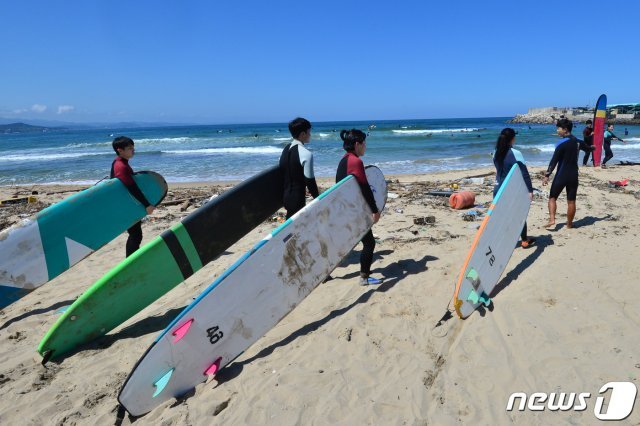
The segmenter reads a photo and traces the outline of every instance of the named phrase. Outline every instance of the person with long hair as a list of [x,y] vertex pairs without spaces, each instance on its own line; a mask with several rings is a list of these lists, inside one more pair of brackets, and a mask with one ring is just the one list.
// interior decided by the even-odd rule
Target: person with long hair
[[[343,147],[346,153],[342,158],[338,166],[336,174],[336,183],[349,175],[353,175],[360,186],[361,192],[370,208],[374,225],[378,222],[380,215],[373,193],[367,179],[363,162],[360,158],[365,154],[366,148],[366,134],[360,130],[354,129],[349,130],[342,130],[340,136],[343,142]],[[363,245],[360,258],[360,285],[379,284],[383,281],[370,276],[375,246],[375,240],[371,228],[361,241]]]
[[[523,156],[520,151],[513,148],[516,140],[516,132],[511,128],[504,128],[501,132],[497,140],[493,161],[496,168],[496,184],[493,192],[494,198],[514,164],[518,164],[529,193],[529,200],[533,201],[533,189],[531,179]],[[527,223],[525,222],[521,235],[521,248],[529,248],[535,243],[535,239],[527,236]]]

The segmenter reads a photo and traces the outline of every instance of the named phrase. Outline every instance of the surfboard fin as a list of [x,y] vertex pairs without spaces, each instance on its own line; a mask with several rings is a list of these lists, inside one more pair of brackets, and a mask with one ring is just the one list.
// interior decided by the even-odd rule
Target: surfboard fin
[[475,269],[471,268],[468,272],[466,276],[466,277],[469,281],[475,290],[477,290],[480,284],[480,279],[479,275]]
[[176,343],[184,337],[188,332],[194,320],[193,318],[192,318],[182,325],[171,334],[176,337],[175,338],[172,342],[174,344]]
[[153,395],[154,398],[161,393],[168,383],[171,377],[174,370],[173,368],[166,373],[157,381],[153,384],[156,388],[156,389]]
[[65,305],[67,306],[63,306],[56,311],[56,314],[62,314],[72,305]]
[[222,357],[218,357],[211,366],[207,368],[207,370],[203,374],[207,376],[211,375],[215,375],[220,368],[220,364],[222,360]]
[[47,350],[42,354],[43,358],[41,362],[41,365],[45,366],[51,358],[53,354],[53,350]]
[[491,301],[490,297],[483,292],[482,291],[480,295],[475,291],[472,290],[469,294],[467,298],[467,301],[469,301],[475,304],[481,303],[488,307],[490,305]]

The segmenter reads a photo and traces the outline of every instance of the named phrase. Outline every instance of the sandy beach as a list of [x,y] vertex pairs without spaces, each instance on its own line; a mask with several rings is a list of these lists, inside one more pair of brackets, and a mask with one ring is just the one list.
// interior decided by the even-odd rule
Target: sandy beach
[[[117,393],[133,366],[158,334],[176,314],[257,241],[278,225],[277,219],[263,223],[220,257],[110,334],[65,359],[42,366],[35,347],[56,319],[60,308],[67,305],[124,258],[125,233],[65,273],[0,312],[0,424],[134,424],[147,425],[272,424],[408,424],[595,424],[594,407],[601,387],[609,381],[636,382],[640,373],[640,311],[632,300],[640,273],[637,205],[640,201],[640,166],[612,166],[605,170],[581,167],[575,229],[565,228],[566,197],[560,196],[556,230],[546,230],[548,187],[541,186],[540,167],[529,168],[537,193],[528,218],[529,234],[538,240],[531,249],[516,249],[494,294],[494,311],[472,314],[466,321],[453,317],[434,327],[447,311],[458,273],[481,221],[465,221],[464,212],[450,209],[447,198],[426,196],[426,191],[447,188],[452,182],[476,193],[476,204],[487,204],[492,200],[493,170],[488,168],[432,174],[388,176],[391,196],[380,221],[373,229],[377,242],[372,274],[385,280],[380,286],[362,287],[357,284],[359,245],[332,274],[333,279],[321,285],[274,328],[213,380],[202,384],[179,401],[172,401],[139,418],[117,419]],[[143,223],[144,243],[151,240],[213,195],[231,187],[227,182],[171,185],[166,202]],[[515,392],[591,393],[585,411],[505,411],[509,396]],[[0,208],[0,228],[4,228],[82,187],[58,186],[0,187],[0,200],[37,191],[40,203]],[[611,188],[609,180],[629,179],[628,187]],[[640,425],[639,409],[625,421]],[[435,223],[413,224],[426,216],[434,216]],[[483,183],[472,183],[464,178],[485,175]],[[319,186],[329,188],[332,180],[320,179]]]

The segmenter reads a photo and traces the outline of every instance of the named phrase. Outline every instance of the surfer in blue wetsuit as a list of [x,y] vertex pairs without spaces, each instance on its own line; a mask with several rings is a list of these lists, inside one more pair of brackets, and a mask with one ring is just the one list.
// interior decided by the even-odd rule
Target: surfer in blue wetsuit
[[308,120],[299,117],[292,120],[289,124],[289,128],[293,141],[285,147],[280,157],[279,166],[283,173],[284,179],[284,184],[283,205],[287,211],[286,218],[288,219],[305,206],[305,188],[308,189],[313,198],[318,197],[319,191],[315,180],[313,166],[313,155],[304,145],[309,143],[311,138],[311,124]]
[[601,167],[606,169],[606,162],[610,160],[613,156],[613,153],[611,149],[611,144],[612,140],[618,140],[624,143],[626,143],[625,141],[613,134],[614,124],[609,124],[606,131],[604,133],[603,148],[604,146],[605,155]]
[[[501,131],[497,141],[493,161],[496,168],[496,183],[493,193],[494,198],[514,164],[518,164],[529,193],[529,200],[533,201],[533,188],[529,173],[525,163],[524,158],[520,151],[513,148],[516,138],[516,132],[511,128],[506,128]],[[529,248],[535,243],[535,239],[527,237],[527,224],[525,223],[521,233],[521,248]]]
[[[150,204],[138,186],[133,178],[134,173],[128,162],[135,154],[133,139],[123,136],[114,138],[112,146],[117,155],[116,159],[112,162],[110,174],[110,178],[116,178],[120,179],[132,195],[145,207],[147,214],[153,213],[155,207]],[[126,257],[128,257],[139,248],[143,237],[141,223],[139,220],[127,230],[129,235],[126,245]]]
[[578,158],[580,150],[594,149],[571,134],[573,123],[567,119],[561,119],[556,122],[557,134],[563,138],[555,144],[555,150],[544,177],[542,184],[547,185],[550,177],[557,165],[558,170],[551,186],[548,204],[549,214],[549,220],[545,227],[555,227],[555,218],[557,207],[557,199],[562,190],[566,188],[567,200],[567,228],[573,228],[573,221],[576,211],[576,200],[578,185]]
[[[377,223],[380,217],[373,193],[367,179],[363,162],[360,158],[365,154],[366,148],[366,134],[359,130],[354,129],[350,130],[342,130],[340,136],[343,141],[343,147],[346,153],[342,158],[338,166],[336,174],[336,183],[349,175],[353,175],[358,183],[364,197],[372,212],[373,224]],[[360,242],[364,243],[360,258],[360,285],[379,284],[383,281],[376,278],[370,277],[371,267],[375,245],[375,240],[371,228]]]

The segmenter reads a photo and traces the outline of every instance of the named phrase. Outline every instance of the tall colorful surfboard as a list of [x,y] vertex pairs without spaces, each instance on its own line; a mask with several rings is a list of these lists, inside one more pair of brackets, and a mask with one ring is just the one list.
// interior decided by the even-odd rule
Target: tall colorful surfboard
[[530,201],[527,187],[518,164],[515,164],[509,172],[493,201],[476,235],[457,280],[453,299],[455,310],[460,318],[466,318],[482,304],[488,307],[491,302],[490,296],[505,268],[513,252],[527,217],[530,206]]
[[[54,278],[119,235],[146,215],[145,208],[127,189],[119,179],[109,179],[76,194],[41,211],[33,218],[0,232],[0,309],[5,307]],[[149,202],[154,205],[158,205],[167,193],[167,184],[160,174],[152,172],[139,172],[134,175],[135,181]]]
[[606,116],[607,98],[605,94],[602,94],[597,100],[594,114],[593,125],[593,141],[595,148],[593,152],[594,164],[597,167],[601,165],[603,148],[604,133],[606,125]]
[[139,312],[223,253],[228,248],[282,207],[283,181],[281,170],[275,166],[247,180],[204,205],[137,251],[114,268],[94,284],[71,305],[44,336],[37,351],[47,360],[67,353],[80,345],[107,333]]
[[[120,392],[118,399],[128,412],[136,416],[146,413],[163,402],[183,394],[219,371],[260,338],[301,302],[316,286],[320,284],[370,229],[373,223],[371,211],[354,176],[348,176],[325,192],[263,239],[217,279],[163,331],[134,368]],[[383,208],[387,196],[385,177],[376,167],[367,167],[366,173],[379,209]]]

